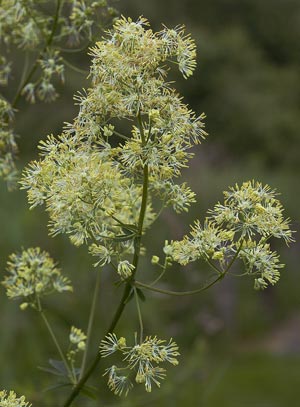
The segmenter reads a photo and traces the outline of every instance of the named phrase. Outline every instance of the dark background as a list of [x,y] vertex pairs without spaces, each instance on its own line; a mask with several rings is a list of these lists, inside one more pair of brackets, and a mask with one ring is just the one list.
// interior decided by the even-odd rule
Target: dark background
[[[206,210],[222,197],[222,191],[236,182],[253,179],[269,184],[282,193],[280,198],[292,220],[292,230],[299,231],[300,119],[300,47],[300,2],[295,0],[166,0],[143,2],[136,0],[123,0],[116,4],[121,13],[134,19],[141,15],[149,19],[154,30],[159,30],[162,22],[169,27],[183,24],[196,40],[198,52],[198,67],[193,77],[187,81],[175,74],[176,87],[194,111],[207,113],[206,127],[210,137],[195,150],[196,155],[184,177],[197,194],[197,202],[186,215],[177,216],[171,211],[165,212],[148,236],[148,255],[160,254],[164,239],[181,238],[195,218],[203,219]],[[168,376],[161,388],[148,395],[137,387],[126,400],[115,398],[104,390],[104,379],[99,368],[94,383],[98,387],[105,406],[133,406],[282,407],[296,405],[300,395],[299,379],[300,357],[299,242],[286,249],[280,242],[275,246],[286,266],[279,284],[262,292],[254,292],[252,279],[228,277],[217,286],[204,294],[181,299],[149,294],[143,308],[146,332],[164,338],[174,337],[182,350],[179,367],[169,369]],[[75,289],[74,295],[57,295],[47,300],[49,317],[66,346],[69,327],[73,324],[84,329],[95,275],[85,247],[75,249],[63,235],[52,239],[47,236],[47,218],[42,207],[30,212],[23,191],[8,192],[3,182],[0,186],[0,214],[1,280],[8,255],[22,247],[39,246],[50,252],[73,282]],[[36,366],[46,366],[48,358],[57,358],[51,341],[37,315],[32,311],[21,312],[17,302],[7,301],[3,287],[0,293],[1,330],[0,339],[0,387],[24,393],[37,407],[57,407],[53,393],[43,391],[53,383],[53,378],[38,370]],[[50,133],[59,134],[65,121],[71,121],[77,110],[72,101],[73,93],[89,83],[79,74],[68,71],[60,99],[52,104],[20,105],[16,120],[20,151],[19,169],[37,155],[36,142]],[[107,269],[103,275],[93,346],[95,352],[101,336],[106,329],[122,290],[111,289],[114,279]],[[205,272],[204,264],[194,263],[185,269],[170,270],[163,283],[163,287],[175,290],[193,289],[199,286]],[[138,327],[134,306],[130,304],[117,330],[118,334],[129,337]],[[89,58],[78,54],[71,62],[88,69]],[[75,405],[82,407],[100,405],[87,399],[81,399]],[[68,390],[64,389],[59,392],[63,399]],[[146,282],[148,271],[146,265],[144,270]],[[22,56],[16,55],[22,65]]]

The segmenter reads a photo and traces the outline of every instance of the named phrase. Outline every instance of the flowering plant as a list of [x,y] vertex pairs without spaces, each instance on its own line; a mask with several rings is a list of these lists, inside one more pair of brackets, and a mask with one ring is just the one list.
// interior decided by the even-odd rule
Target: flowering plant
[[[147,290],[177,296],[197,294],[207,289],[225,277],[235,262],[242,262],[244,269],[243,274],[254,277],[254,287],[261,290],[279,280],[282,265],[271,247],[271,238],[280,238],[289,244],[293,239],[288,220],[284,218],[282,206],[274,191],[258,182],[247,181],[224,192],[224,203],[217,203],[203,222],[196,221],[189,235],[180,240],[164,242],[164,261],[155,255],[150,262],[161,269],[159,276],[151,283],[144,283],[140,262],[142,255],[148,259],[142,238],[165,207],[171,207],[177,213],[188,210],[195,201],[195,194],[186,183],[178,183],[179,177],[193,155],[191,148],[208,136],[204,129],[205,114],[197,116],[186,104],[167,79],[169,69],[175,65],[186,79],[193,74],[196,64],[195,43],[182,27],[166,28],[154,33],[144,17],[135,22],[123,17],[117,20],[107,36],[90,49],[92,60],[90,75],[91,87],[75,96],[80,111],[73,122],[67,124],[62,134],[57,137],[51,135],[40,143],[40,159],[30,163],[24,171],[20,186],[26,190],[31,208],[44,204],[49,217],[49,231],[51,235],[66,234],[74,246],[85,245],[89,253],[94,257],[97,274],[87,333],[71,326],[70,346],[66,357],[43,311],[42,296],[52,291],[71,291],[70,285],[47,254],[37,249],[29,249],[11,257],[8,266],[8,274],[3,283],[10,298],[25,297],[22,310],[29,304],[39,311],[45,322],[61,357],[66,377],[73,388],[63,407],[71,405],[97,367],[102,358],[115,357],[118,361],[105,370],[109,388],[117,395],[127,394],[134,384],[143,384],[148,393],[166,377],[166,370],[159,365],[167,363],[178,365],[179,348],[173,340],[163,340],[154,335],[145,336],[141,302]],[[100,270],[104,268],[114,273],[123,289],[123,294],[97,354],[87,369],[86,364],[95,311],[95,300],[99,291]],[[158,286],[160,280],[175,261],[183,265],[201,259],[211,267],[211,278],[199,288],[184,292],[164,290]],[[133,345],[128,345],[128,340],[116,334],[117,325],[127,304],[133,298],[135,302],[139,324]],[[83,352],[80,367],[76,366],[79,351]],[[124,131],[120,123],[125,123],[129,130]]]

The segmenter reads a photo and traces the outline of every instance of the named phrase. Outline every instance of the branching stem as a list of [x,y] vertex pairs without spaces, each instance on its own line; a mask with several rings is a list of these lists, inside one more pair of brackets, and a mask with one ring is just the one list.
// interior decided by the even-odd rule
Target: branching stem
[[87,333],[86,348],[85,348],[82,360],[79,379],[81,379],[86,366],[86,364],[91,338],[92,332],[95,316],[96,306],[99,293],[101,272],[102,271],[98,270],[96,272],[96,279],[93,297],[91,307],[88,324]]
[[139,302],[138,293],[136,287],[134,287],[134,293],[137,310],[139,323],[140,329],[140,343],[144,342],[143,341],[143,333],[144,329],[143,326],[143,322],[141,310]]
[[37,300],[38,304],[38,310],[43,320],[52,339],[59,354],[62,361],[63,362],[70,379],[72,383],[76,383],[76,379],[73,374],[65,357],[60,345],[52,328],[41,306],[39,299]]

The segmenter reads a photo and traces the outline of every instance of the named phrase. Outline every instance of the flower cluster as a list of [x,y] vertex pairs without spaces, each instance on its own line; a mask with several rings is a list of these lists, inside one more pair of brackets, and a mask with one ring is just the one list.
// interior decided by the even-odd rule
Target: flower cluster
[[11,70],[11,63],[8,59],[9,49],[12,45],[16,45],[18,49],[35,53],[40,49],[41,55],[38,61],[39,73],[35,81],[27,83],[22,92],[30,103],[34,103],[36,99],[48,102],[54,100],[57,95],[54,88],[53,79],[55,75],[62,81],[65,63],[58,49],[63,49],[81,45],[83,43],[92,41],[93,32],[98,32],[106,18],[115,14],[115,10],[108,6],[105,0],[94,1],[90,0],[68,0],[64,2],[63,7],[53,8],[48,15],[45,7],[40,7],[41,0],[3,0],[0,6],[0,43],[7,52],[3,51],[0,62],[0,81],[1,85],[7,85]]
[[71,344],[75,344],[79,350],[84,350],[85,348],[85,342],[87,337],[83,332],[83,331],[73,326],[72,325],[70,333],[69,338]]
[[[171,338],[167,344],[165,340],[161,340],[154,336],[147,336],[144,341],[138,343],[135,337],[135,346],[128,346],[124,337],[119,338],[113,333],[107,335],[105,339],[100,342],[100,352],[103,358],[118,352],[122,354],[123,367],[119,367],[113,365],[105,371],[105,375],[108,375],[108,387],[117,395],[128,394],[128,391],[134,386],[129,376],[133,376],[136,383],[144,385],[147,392],[151,392],[153,383],[160,387],[160,380],[164,379],[166,375],[166,370],[158,365],[161,363],[168,362],[175,366],[178,365],[177,355],[179,357],[178,346]],[[126,375],[122,374],[122,372],[126,372]]]
[[[19,49],[28,52],[36,53],[37,50],[45,50],[45,57],[40,61],[41,75],[39,80],[30,84],[38,90],[44,82],[49,80],[49,73],[44,64],[45,59],[53,66],[59,61],[55,54],[58,55],[58,48],[62,49],[79,46],[87,41],[91,41],[94,33],[98,33],[103,24],[107,18],[115,15],[116,11],[107,4],[106,0],[69,0],[62,2],[57,2],[57,6],[51,4],[49,8],[39,6],[46,0],[2,0],[0,7],[0,43],[3,47],[0,63],[0,84],[6,85],[10,76],[11,68],[11,62],[7,59],[9,54],[9,50],[11,46],[15,46]],[[41,100],[45,100],[42,95],[38,95]],[[58,70],[57,66],[54,70]]]
[[164,249],[167,256],[183,265],[201,258],[213,265],[216,261],[219,265],[219,273],[225,273],[237,257],[242,260],[246,269],[246,273],[255,277],[255,289],[264,288],[269,284],[275,284],[279,279],[280,275],[279,270],[284,266],[279,261],[277,253],[271,250],[270,245],[267,241],[272,237],[284,239],[287,244],[293,240],[292,233],[289,226],[289,219],[285,219],[283,215],[283,208],[275,193],[268,185],[264,186],[260,183],[252,181],[242,183],[241,188],[237,185],[224,192],[224,204],[217,203],[213,210],[209,211],[203,225],[197,220],[191,230],[191,236],[186,236],[180,241],[167,242]]
[[[109,147],[103,149],[101,140],[92,144],[71,138],[64,134],[57,140],[50,136],[46,142],[41,144],[46,157],[41,161],[32,163],[26,171],[22,186],[28,189],[28,198],[32,207],[45,202],[50,218],[50,234],[55,235],[62,233],[67,233],[72,243],[78,246],[88,242],[90,253],[97,258],[96,265],[103,265],[109,263],[114,255],[125,253],[131,253],[133,249],[133,240],[135,236],[141,202],[141,185],[135,184],[132,179],[124,174],[119,163],[110,158]],[[149,201],[145,224],[150,225],[153,219],[154,215]]]
[[7,270],[8,274],[2,283],[6,290],[7,296],[12,299],[22,298],[26,301],[21,304],[21,309],[25,309],[29,305],[36,306],[37,299],[56,291],[60,293],[66,291],[72,291],[72,287],[68,279],[62,275],[53,260],[48,253],[40,250],[40,248],[30,248],[22,252],[10,255],[7,265]]
[[133,265],[127,260],[125,260],[118,263],[117,271],[123,281],[127,279],[131,276],[134,269],[134,265]]
[[[71,0],[52,2],[41,0],[2,0],[0,4],[0,44],[1,48],[0,63],[0,86],[8,86],[10,77],[16,79],[16,75],[13,71],[14,67],[10,59],[11,49],[17,49],[20,54],[24,53],[24,70],[17,95],[12,103],[14,107],[20,95],[24,95],[28,102],[33,103],[37,100],[48,102],[54,101],[58,95],[55,88],[57,79],[63,82],[65,66],[72,67],[64,55],[64,51],[73,48],[78,47],[78,53],[82,48],[87,48],[94,35],[99,33],[106,21],[116,15],[116,11],[107,4],[106,0]],[[8,125],[8,121],[1,117],[0,136],[0,176],[10,183],[15,182],[16,174],[14,160],[16,153],[15,137],[13,131]],[[28,62],[34,64],[26,73]],[[0,103],[0,116],[2,116],[2,111],[1,98]]]
[[3,390],[1,391],[0,392],[0,407],[30,407],[32,406],[28,401],[27,403],[24,396],[18,397],[14,391],[9,391],[9,394],[7,391]]
[[[10,122],[11,122],[14,116],[14,111],[10,103],[4,98],[0,96],[0,177],[3,177],[8,183],[13,182],[15,175],[16,171],[14,161],[14,157],[17,153],[17,146],[15,140],[15,135],[13,131],[10,126]],[[1,85],[1,78],[0,83]]]
[[[90,50],[93,57],[91,69],[92,87],[76,97],[79,107],[79,113],[72,123],[68,124],[60,137],[49,136],[47,140],[40,143],[41,159],[30,164],[23,174],[22,187],[28,190],[28,199],[32,207],[45,203],[50,219],[50,231],[52,235],[67,233],[74,245],[88,244],[90,253],[97,258],[95,265],[109,264],[115,257],[118,263],[118,272],[122,279],[129,278],[134,267],[128,263],[125,256],[133,251],[141,207],[143,188],[147,188],[147,205],[142,229],[149,227],[156,216],[151,204],[154,193],[160,198],[163,206],[172,206],[178,212],[186,210],[195,199],[195,195],[186,184],[177,185],[174,181],[191,156],[187,150],[206,136],[202,120],[204,116],[197,117],[182,101],[181,97],[171,88],[165,77],[167,73],[166,62],[175,62],[185,77],[191,75],[195,65],[195,46],[191,38],[185,34],[182,27],[171,30],[166,28],[155,34],[147,27],[149,22],[141,17],[136,23],[130,19],[120,18],[106,37]],[[116,127],[115,118],[129,119],[133,124],[128,134],[122,134],[120,129]]]

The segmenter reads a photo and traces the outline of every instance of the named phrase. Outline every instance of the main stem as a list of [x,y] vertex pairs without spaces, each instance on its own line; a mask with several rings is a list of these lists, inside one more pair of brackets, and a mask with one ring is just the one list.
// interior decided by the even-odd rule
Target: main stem
[[[138,266],[140,254],[142,233],[143,233],[143,228],[147,206],[148,192],[149,172],[148,165],[144,163],[143,172],[143,183],[141,207],[138,222],[138,226],[137,235],[135,239],[133,261],[132,263],[135,267],[131,277],[127,281],[124,288],[123,294],[114,316],[105,336],[113,331],[122,315],[127,303],[128,298],[131,292]],[[70,395],[63,406],[64,407],[69,407],[77,396],[97,366],[101,359],[102,355],[98,352],[89,368],[87,370],[82,377],[74,387]],[[140,113],[138,113],[138,121],[141,134],[142,146],[146,145],[146,142]]]

